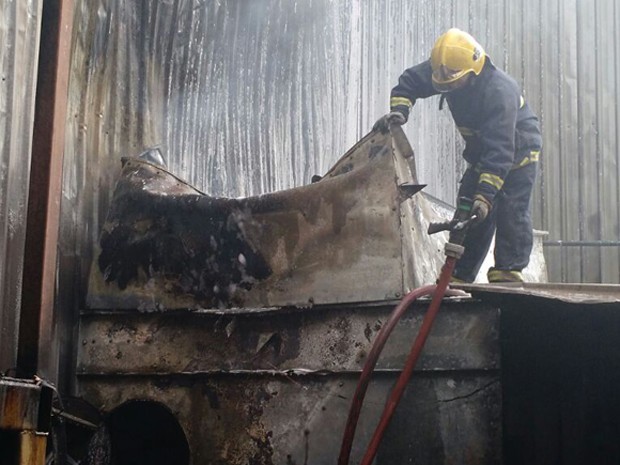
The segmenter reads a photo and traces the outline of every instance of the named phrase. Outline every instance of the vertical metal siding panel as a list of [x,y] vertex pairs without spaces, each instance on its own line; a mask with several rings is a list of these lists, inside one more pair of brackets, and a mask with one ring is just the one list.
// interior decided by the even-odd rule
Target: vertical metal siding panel
[[[568,241],[580,240],[580,226],[579,209],[581,204],[578,186],[579,178],[579,148],[578,135],[579,127],[578,120],[579,110],[577,62],[577,22],[576,17],[577,7],[576,0],[561,0],[560,15],[560,28],[558,38],[560,45],[560,130],[561,188],[559,193],[563,215],[562,222],[562,239]],[[564,270],[563,279],[569,282],[579,282],[581,278],[581,259],[579,250],[575,248],[567,248],[564,253],[562,265]]]
[[[599,153],[597,145],[598,124],[597,119],[597,92],[596,33],[595,12],[598,2],[592,2],[588,0],[577,0],[577,70],[579,105],[579,143],[578,147],[579,159],[579,171],[576,180],[580,197],[580,210],[579,220],[582,240],[600,240],[600,221],[598,195],[598,175]],[[596,247],[583,247],[582,252],[582,265],[580,282],[601,282],[600,265],[601,261],[600,248]]]
[[[616,112],[615,116],[616,130],[616,170],[606,175],[614,177],[619,180],[619,184],[617,188],[616,197],[617,218],[613,236],[616,240],[620,240],[620,96],[618,96],[618,89],[620,89],[620,6],[616,0],[610,0],[614,6],[614,17],[613,32],[612,36],[614,40],[615,74],[614,72],[615,83],[613,87],[615,98],[615,106]],[[620,283],[620,260],[618,260],[614,268],[612,264],[612,274],[616,270],[617,281],[614,282]]]
[[[428,141],[433,139],[435,135],[431,132],[435,126],[436,116],[432,112],[431,99],[417,101],[412,109],[405,131],[412,141],[414,149],[417,154],[417,165],[419,178],[428,185],[425,191],[437,195],[434,191],[433,180],[429,178],[430,171],[428,162],[435,158],[436,154],[433,150],[437,149]],[[404,40],[408,40],[413,44],[412,53],[404,67],[399,68],[394,74],[399,77],[403,70],[416,64],[429,56],[427,50],[423,50],[431,45],[426,42],[429,35],[426,30],[425,11],[428,1],[423,0],[416,2],[412,2],[412,13],[415,23],[410,32],[404,36]],[[398,82],[394,80],[390,87]]]
[[[618,201],[619,185],[619,177],[612,175],[618,172],[618,158],[620,154],[616,132],[616,122],[618,102],[615,70],[618,66],[619,56],[618,41],[613,38],[618,28],[615,16],[614,0],[598,0],[596,10],[596,41],[597,111],[598,129],[597,133],[599,160],[599,168],[595,178],[601,178],[599,183],[595,179],[589,183],[593,188],[598,187],[600,203],[595,213],[599,218],[601,228],[600,235],[602,240],[618,240],[620,235],[620,205]],[[603,248],[600,253],[601,267],[601,283],[620,283],[620,247]]]
[[495,64],[502,69],[505,69],[504,63],[505,43],[505,36],[506,32],[505,27],[505,16],[506,2],[495,2],[497,3],[487,4],[487,10],[489,17],[487,22],[488,32],[483,46]]
[[[614,104],[616,112],[615,117],[616,131],[615,129],[616,139],[616,164],[617,170],[607,175],[613,177],[617,180],[620,180],[620,97],[617,90],[620,89],[620,26],[620,5],[614,0],[610,0],[614,6],[614,33],[613,33],[615,48],[615,69]],[[618,210],[618,218],[614,233],[615,240],[620,240],[620,212]],[[620,259],[615,267],[618,283],[620,283]],[[616,206],[620,210],[620,186],[619,184],[617,192],[617,197]]]
[[[549,239],[556,240],[562,239],[562,215],[561,176],[561,168],[560,101],[558,92],[561,87],[560,59],[559,38],[559,3],[564,0],[541,1],[541,23],[546,25],[541,29],[543,36],[541,43],[541,74],[542,108],[539,114],[543,137],[543,148],[540,165],[539,177],[542,206],[542,228],[549,233]],[[562,258],[563,251],[557,247],[546,247],[545,253],[550,281],[562,281]]]
[[[385,3],[368,2],[359,5],[361,6],[360,24],[362,35],[361,46],[365,79],[360,79],[360,100],[358,109],[358,113],[355,118],[358,122],[360,131],[364,125],[362,116],[368,104],[369,87],[375,82],[375,78],[374,74],[377,57],[376,52],[385,45],[385,39],[373,40],[378,38],[374,34],[374,23],[373,19],[380,15],[380,9],[385,6]],[[380,45],[376,49],[377,41]]]
[[456,1],[454,4],[454,24],[453,26],[464,30],[469,32],[470,26],[470,0],[463,0],[461,1]]
[[495,57],[495,62],[501,65],[502,69],[507,70],[508,68],[508,43],[509,39],[508,37],[511,29],[509,23],[510,6],[512,2],[509,0],[504,0],[503,4],[504,6],[503,25],[504,33],[502,45],[502,54]]
[[489,33],[489,23],[490,19],[488,15],[489,7],[488,0],[470,0],[469,19],[469,31],[485,49],[490,42]]
[[523,44],[522,35],[522,14],[520,2],[511,1],[506,4],[506,65],[504,70],[514,78],[518,83],[522,83],[522,60]]
[[[23,232],[12,241],[12,217],[15,206],[10,203],[12,198],[20,197],[25,200],[26,190],[17,191],[12,183],[13,175],[16,171],[14,165],[17,160],[12,152],[11,139],[14,93],[14,88],[16,81],[17,70],[13,70],[13,64],[16,56],[15,43],[16,3],[4,1],[0,5],[0,15],[4,18],[12,18],[2,23],[0,30],[2,45],[0,52],[0,69],[3,78],[1,82],[0,93],[0,273],[0,371],[15,366],[16,344],[15,332],[18,306],[12,300],[10,296],[12,289],[19,281],[19,277],[21,261],[14,266],[9,266],[10,250],[18,245],[23,249]],[[23,220],[15,224],[25,224]]]
[[[542,104],[541,103],[541,78],[542,74],[541,51],[543,40],[541,33],[541,28],[539,23],[542,11],[540,1],[530,1],[523,4],[523,50],[521,51],[523,64],[523,80],[520,84],[523,96],[534,113],[540,118]],[[542,229],[542,195],[540,187],[540,178],[539,176],[533,192],[531,209],[534,228],[538,229]]]
[[[614,78],[615,76],[614,94],[615,120],[616,128],[615,133],[616,137],[615,142],[616,152],[616,171],[607,174],[607,176],[615,177],[618,182],[616,195],[617,218],[612,237],[616,240],[620,240],[620,95],[617,93],[620,88],[620,26],[620,5],[615,0],[610,0],[614,6],[614,24],[612,37],[616,36],[614,42],[615,69]],[[611,265],[612,280],[614,275],[618,278],[612,282],[620,283],[620,258],[615,266]]]
[[[417,165],[419,177],[428,185],[426,192],[436,195],[434,183],[430,176],[430,163],[436,156],[436,147],[428,142],[434,138],[433,130],[436,126],[436,115],[432,114],[431,99],[417,101],[412,109],[405,131],[412,141],[413,147],[417,154]],[[428,52],[424,49],[430,46],[426,41],[429,35],[426,29],[425,12],[428,2],[427,0],[423,0],[416,2],[412,2],[412,14],[415,22],[410,32],[404,36],[404,40],[409,41],[413,44],[411,55],[404,66],[394,71],[394,76],[399,76],[403,70],[416,64],[428,56]],[[390,85],[391,88],[398,80],[394,80]]]
[[17,323],[21,293],[29,176],[38,50],[42,1],[34,0],[17,2],[0,0],[0,16],[3,20],[0,25],[0,72],[2,79],[0,86],[0,372],[15,366],[17,334]]

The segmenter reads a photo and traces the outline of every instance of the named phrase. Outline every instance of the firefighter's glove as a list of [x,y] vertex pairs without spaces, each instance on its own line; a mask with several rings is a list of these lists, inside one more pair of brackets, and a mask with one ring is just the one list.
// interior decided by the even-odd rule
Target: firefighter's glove
[[388,113],[377,120],[373,127],[373,131],[379,131],[382,133],[387,133],[391,124],[398,125],[402,125],[406,123],[406,118],[401,112],[397,111],[393,111]]
[[492,203],[483,196],[479,194],[474,197],[474,199],[471,210],[471,215],[476,217],[472,224],[479,224],[483,222],[487,217],[492,207]]

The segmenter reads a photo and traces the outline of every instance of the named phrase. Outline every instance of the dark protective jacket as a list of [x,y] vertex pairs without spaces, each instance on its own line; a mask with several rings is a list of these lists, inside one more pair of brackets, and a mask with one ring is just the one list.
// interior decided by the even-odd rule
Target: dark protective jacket
[[[537,160],[542,141],[538,120],[525,101],[516,82],[507,74],[493,65],[488,56],[481,72],[465,87],[442,95],[448,104],[454,120],[466,143],[463,156],[480,174],[477,194],[482,194],[491,202],[501,187],[510,170]],[[400,111],[407,119],[409,111],[417,99],[439,94],[432,86],[432,72],[430,59],[404,71],[400,77],[398,85],[392,89],[390,106],[392,111]]]

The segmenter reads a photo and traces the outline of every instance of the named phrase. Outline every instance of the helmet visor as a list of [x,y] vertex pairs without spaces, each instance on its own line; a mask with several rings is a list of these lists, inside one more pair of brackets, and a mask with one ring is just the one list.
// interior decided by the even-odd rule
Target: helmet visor
[[464,86],[468,81],[468,75],[471,70],[457,70],[449,68],[444,65],[440,65],[432,74],[432,82],[434,89],[441,93],[451,92]]

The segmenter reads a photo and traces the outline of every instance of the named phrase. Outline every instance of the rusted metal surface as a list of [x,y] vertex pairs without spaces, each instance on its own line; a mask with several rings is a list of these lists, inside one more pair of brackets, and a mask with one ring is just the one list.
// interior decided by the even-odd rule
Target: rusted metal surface
[[39,403],[41,392],[41,387],[33,382],[4,377],[0,377],[0,429],[11,430],[36,430],[38,423]]
[[[350,150],[319,182],[294,189],[243,199],[214,198],[203,194],[160,167],[140,160],[126,159],[102,234],[97,260],[91,271],[88,302],[91,308],[135,308],[148,310],[177,308],[294,305],[382,300],[399,297],[417,282],[404,282],[404,262],[410,262],[414,251],[411,247],[403,247],[401,223],[407,212],[401,205],[411,202],[407,197],[421,188],[408,172],[401,176],[395,166],[405,163],[390,134],[371,133]],[[404,151],[412,151],[403,135]],[[426,275],[427,280],[434,279],[435,273]]]
[[31,431],[24,431],[20,433],[20,450],[18,463],[15,465],[45,465],[47,440],[48,434]]
[[[54,359],[56,345],[52,338],[54,323],[53,314],[60,205],[64,143],[73,14],[73,0],[55,0],[44,2],[43,8],[35,110],[27,224],[25,241],[24,276],[22,291],[17,358],[17,372],[19,377],[29,378],[41,371],[53,378],[58,361]],[[39,361],[40,350],[45,363]]]
[[[236,464],[331,464],[336,460],[347,413],[362,363],[375,335],[392,310],[392,305],[357,306],[351,305],[305,310],[239,314],[232,316],[190,312],[154,313],[105,312],[84,314],[81,319],[78,385],[80,394],[107,413],[129,400],[140,399],[163,403],[174,413],[189,440],[191,463]],[[499,378],[499,334],[497,309],[475,301],[454,299],[446,301],[427,344],[420,365],[413,378],[378,457],[378,464],[401,462],[417,464],[438,463],[499,464],[501,455],[501,402]],[[422,302],[409,311],[387,345],[368,395],[352,457],[358,461],[419,326],[425,306]]]
[[0,376],[0,463],[10,465],[45,465],[45,460],[47,439],[50,423],[52,392],[50,386],[40,380],[25,380]]

